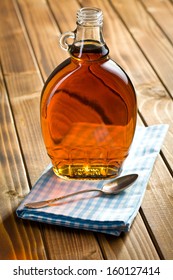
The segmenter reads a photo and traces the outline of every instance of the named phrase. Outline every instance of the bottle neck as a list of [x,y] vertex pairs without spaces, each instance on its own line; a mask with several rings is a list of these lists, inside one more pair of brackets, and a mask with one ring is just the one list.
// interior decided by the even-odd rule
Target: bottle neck
[[76,37],[74,43],[77,44],[80,42],[90,41],[97,42],[101,45],[103,45],[105,44],[102,33],[102,27],[98,26],[82,26],[78,25],[76,31]]
[[109,51],[109,50],[105,43],[103,36],[102,30],[103,20],[103,16],[102,11],[96,8],[92,8],[88,7],[90,8],[83,8],[78,11],[77,16],[77,27],[75,31],[74,30],[75,36],[74,43],[70,46],[69,51],[70,53],[74,58],[87,60],[91,61],[100,59],[108,55]]
[[87,60],[97,60],[102,58],[108,55],[109,51],[108,47],[107,47],[103,38],[102,32],[102,28],[99,26],[80,26],[78,25],[76,30],[75,32],[76,34],[75,39],[69,50],[70,54],[75,58]]

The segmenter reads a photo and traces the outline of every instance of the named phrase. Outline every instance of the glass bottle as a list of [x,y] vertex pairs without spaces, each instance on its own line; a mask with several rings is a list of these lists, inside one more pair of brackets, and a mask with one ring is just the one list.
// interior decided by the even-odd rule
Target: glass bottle
[[[41,101],[41,124],[43,137],[48,154],[52,161],[54,173],[58,176],[67,179],[107,179],[118,176],[121,171],[123,162],[128,155],[129,149],[132,142],[135,130],[137,113],[136,96],[132,83],[127,75],[109,56],[109,50],[103,38],[102,30],[103,20],[103,15],[101,10],[97,8],[87,7],[80,9],[77,13],[77,29],[73,32],[67,32],[61,35],[60,42],[61,47],[69,52],[70,57],[67,59],[55,69],[46,82],[42,92]],[[73,41],[72,44],[67,43],[70,37]]]

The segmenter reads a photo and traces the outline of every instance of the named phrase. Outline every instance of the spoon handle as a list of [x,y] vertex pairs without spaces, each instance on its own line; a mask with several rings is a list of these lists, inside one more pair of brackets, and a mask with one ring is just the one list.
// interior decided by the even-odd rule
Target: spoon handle
[[29,203],[25,204],[25,207],[34,209],[36,208],[40,208],[48,206],[57,201],[62,199],[67,198],[71,196],[77,195],[82,193],[95,191],[102,192],[102,190],[95,188],[96,189],[92,188],[94,189],[89,189],[83,190],[76,192],[72,193],[59,197],[58,197],[51,199],[43,201]]

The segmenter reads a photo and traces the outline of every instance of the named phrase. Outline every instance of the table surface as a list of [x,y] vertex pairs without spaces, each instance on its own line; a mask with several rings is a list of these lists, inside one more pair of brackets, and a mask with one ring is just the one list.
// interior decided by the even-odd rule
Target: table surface
[[[0,32],[1,52],[0,85],[0,158],[1,162],[0,183],[0,259],[64,259],[138,259],[173,259],[173,178],[173,75],[173,2],[168,0],[106,0],[60,0],[6,0],[0,2]],[[49,162],[41,135],[39,113],[40,94],[45,81],[54,68],[69,55],[58,47],[58,35],[63,32],[76,29],[76,11],[83,6],[93,6],[100,7],[104,14],[104,37],[109,48],[111,58],[123,67],[130,77],[136,89],[138,104],[138,125],[149,125],[165,123],[170,125],[160,153],[155,163],[140,210],[129,232],[118,237],[81,230],[77,230],[22,220],[16,217],[15,210]]]

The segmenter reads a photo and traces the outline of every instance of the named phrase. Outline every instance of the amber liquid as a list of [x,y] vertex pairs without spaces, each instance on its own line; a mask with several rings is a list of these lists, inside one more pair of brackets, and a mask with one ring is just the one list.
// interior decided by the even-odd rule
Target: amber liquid
[[105,179],[117,176],[120,172],[123,163],[128,154],[129,148],[132,142],[136,123],[136,99],[133,87],[128,77],[122,69],[114,62],[106,56],[103,56],[105,49],[88,44],[79,59],[79,48],[72,50],[72,57],[68,59],[56,68],[46,83],[42,93],[41,104],[41,119],[42,131],[44,140],[48,154],[52,161],[55,174],[63,178],[76,179]]

